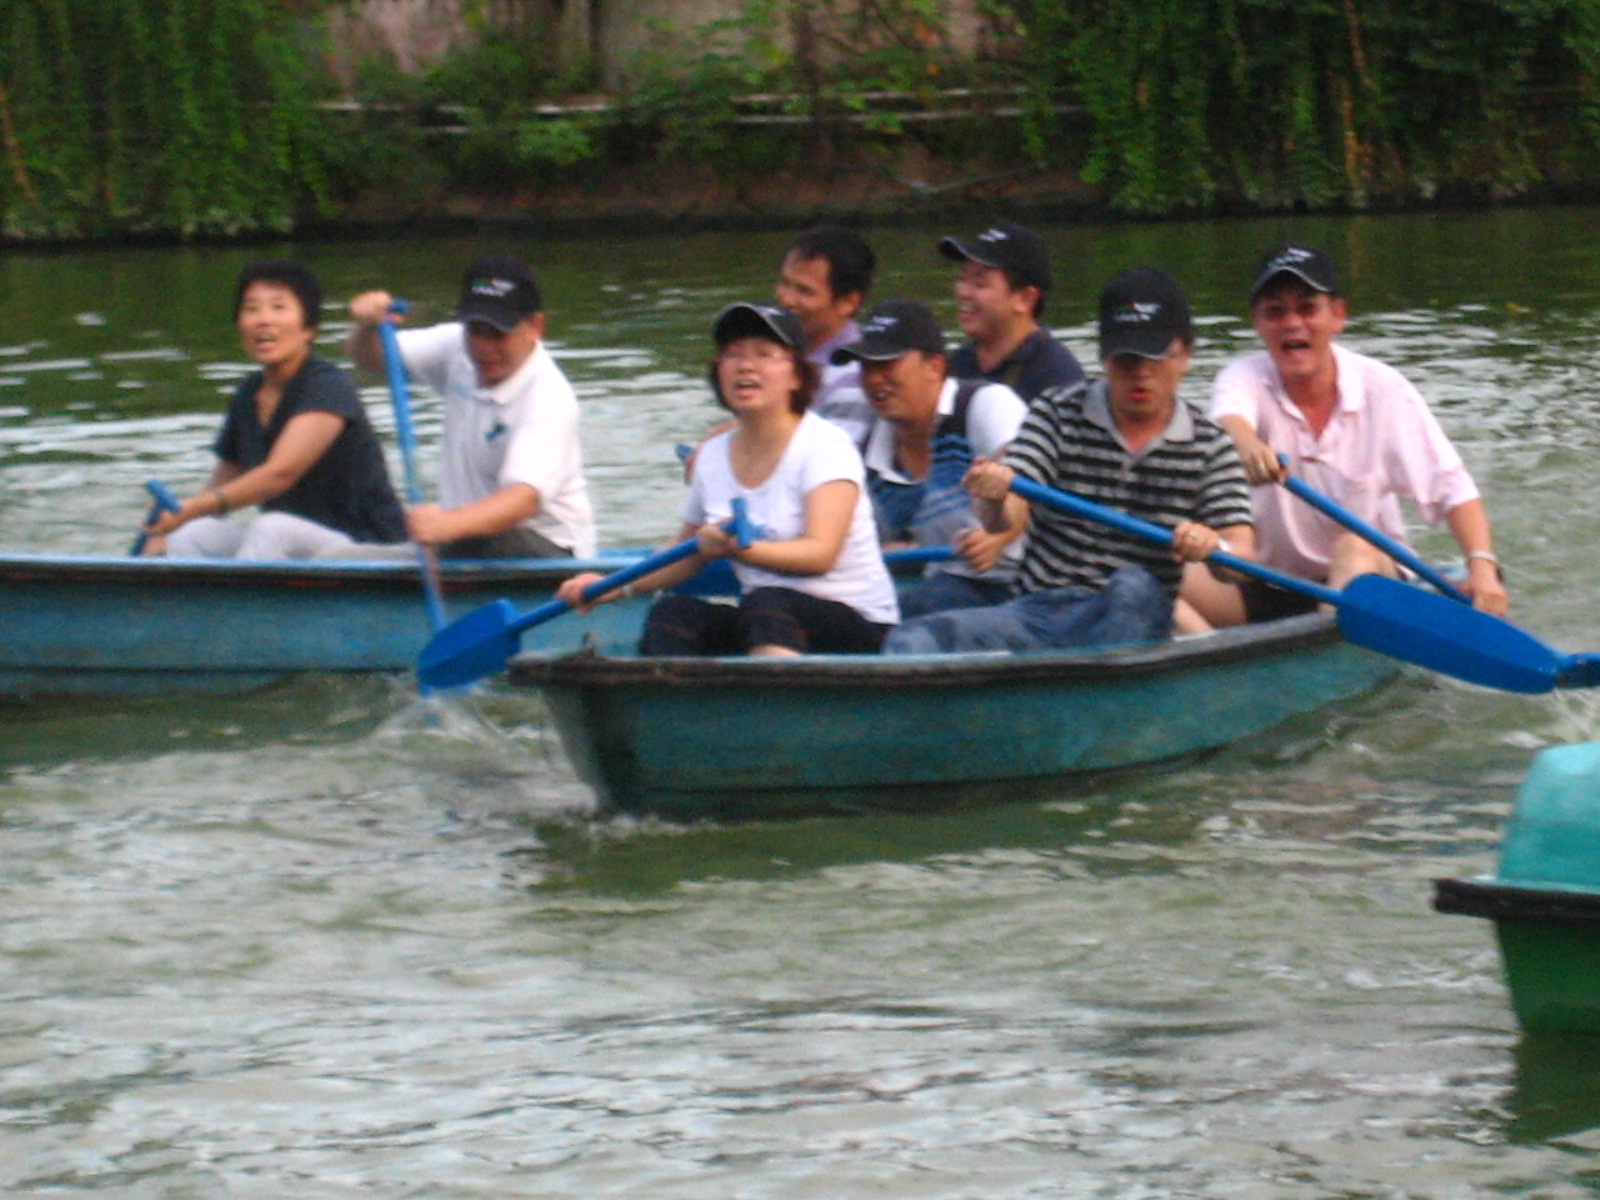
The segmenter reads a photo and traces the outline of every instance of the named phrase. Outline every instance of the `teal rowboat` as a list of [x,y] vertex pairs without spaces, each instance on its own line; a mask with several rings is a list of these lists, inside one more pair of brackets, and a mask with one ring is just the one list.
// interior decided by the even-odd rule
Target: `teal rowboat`
[[1487,918],[1494,921],[1505,975],[1519,1024],[1528,1032],[1600,1033],[1600,742],[1546,748],[1537,755],[1520,789],[1504,836],[1497,874],[1435,881],[1434,907],[1439,911]]
[[[143,694],[177,691],[237,692],[260,686],[299,672],[408,672],[432,632],[416,562],[260,562],[12,554],[0,558],[0,697]],[[639,553],[619,558],[506,560],[441,564],[444,600],[454,615],[503,596],[522,606],[542,603],[575,569],[611,570]],[[589,643],[606,652],[630,649],[636,642],[648,604],[643,599],[607,604],[587,617],[570,616],[529,633],[528,647],[570,650]]]
[[509,682],[542,692],[570,758],[605,810],[679,820],[767,818],[830,810],[904,809],[1023,798],[1049,790],[1076,776],[1174,759],[1260,733],[1295,715],[1368,691],[1400,668],[1396,662],[1343,641],[1331,614],[1314,614],[1150,646],[1102,651],[901,656],[819,656],[787,659],[630,657],[591,653],[524,653],[510,660]]

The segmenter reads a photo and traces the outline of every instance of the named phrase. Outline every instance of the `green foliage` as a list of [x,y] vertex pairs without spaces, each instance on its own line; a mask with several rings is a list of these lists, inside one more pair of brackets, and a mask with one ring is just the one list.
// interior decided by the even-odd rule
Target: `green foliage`
[[707,166],[737,181],[829,159],[894,173],[908,151],[978,174],[1033,164],[1081,173],[1120,211],[1149,215],[1224,206],[1328,208],[1443,195],[1501,197],[1552,184],[1594,187],[1600,134],[1600,0],[973,0],[961,10],[979,23],[976,53],[954,49],[949,0],[750,0],[724,20],[654,30],[653,49],[628,66],[629,84],[596,110],[539,107],[596,87],[591,63],[555,64],[547,30],[529,27],[541,5],[463,0],[472,39],[435,66],[410,76],[381,60],[357,65],[358,113],[333,116],[315,106],[331,87],[316,68],[326,51],[316,19],[329,0],[10,0],[0,10],[0,224],[11,238],[64,238],[145,232],[197,236],[284,229],[306,208],[391,193],[419,206],[454,188],[501,191],[650,160]]
[[1019,0],[999,6],[1028,30],[1029,45],[1044,47],[1030,86],[1084,104],[1092,131],[1085,173],[1106,186],[1116,204],[1132,211],[1171,211],[1226,196],[1268,206],[1363,206],[1374,196],[1432,195],[1445,188],[1491,195],[1511,194],[1545,178],[1541,163],[1564,151],[1569,160],[1591,152],[1600,130],[1600,0],[1171,0]]
[[324,135],[311,115],[303,49],[288,7],[266,0],[11,0],[0,19],[0,217],[12,237],[79,237],[131,232],[162,232],[189,236],[287,228],[299,204],[325,196]]

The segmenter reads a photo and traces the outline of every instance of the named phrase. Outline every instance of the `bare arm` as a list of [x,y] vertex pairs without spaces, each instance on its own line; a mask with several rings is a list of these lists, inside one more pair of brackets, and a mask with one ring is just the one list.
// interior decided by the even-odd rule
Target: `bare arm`
[[430,546],[467,538],[493,536],[509,530],[539,512],[541,499],[538,490],[529,484],[516,483],[504,486],[473,502],[449,510],[433,504],[413,505],[407,512],[408,531],[413,540]]
[[963,485],[974,498],[974,507],[985,531],[991,534],[1009,534],[1006,541],[1013,540],[1027,528],[1030,512],[1028,502],[1009,490],[1015,474],[1013,469],[993,460],[978,458],[973,463],[963,481]]
[[1446,516],[1446,522],[1466,559],[1468,575],[1466,588],[1475,608],[1502,617],[1509,608],[1509,598],[1502,581],[1498,561],[1481,555],[1492,554],[1492,541],[1487,513],[1480,499],[1473,499],[1456,506]]
[[382,320],[396,320],[389,313],[394,298],[386,291],[376,290],[362,293],[351,300],[348,307],[351,316],[355,323],[347,343],[348,353],[357,366],[364,370],[377,374],[385,372],[382,345],[377,326]]
[[1253,484],[1282,481],[1288,470],[1279,460],[1277,452],[1260,438],[1250,420],[1236,414],[1219,417],[1218,423],[1232,438],[1249,482]]
[[[620,589],[611,592],[591,602],[584,602],[581,598],[583,590],[604,577],[599,572],[584,572],[566,579],[557,589],[556,596],[581,613],[589,611],[597,605],[629,593],[647,593],[670,588],[690,578],[705,566],[707,559],[702,555],[696,554],[644,576],[630,584],[626,592]],[[679,531],[678,543],[697,536],[699,529],[691,524],[684,524]]]
[[307,412],[289,419],[265,462],[242,473],[235,464],[218,463],[205,490],[184,500],[176,512],[164,512],[147,528],[154,534],[165,534],[198,517],[221,514],[276,498],[300,480],[324,455],[346,426],[343,418],[324,412]]

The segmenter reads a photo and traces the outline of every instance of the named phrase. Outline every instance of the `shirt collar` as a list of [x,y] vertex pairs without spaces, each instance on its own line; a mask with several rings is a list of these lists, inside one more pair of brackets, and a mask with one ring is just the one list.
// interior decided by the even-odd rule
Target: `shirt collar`
[[[876,473],[893,481],[910,482],[894,464],[894,425],[875,415],[869,430],[863,458],[867,466]],[[959,385],[955,379],[947,378],[942,386],[935,414],[935,430],[941,420],[953,413]]]
[[[1137,453],[1140,457],[1162,442],[1170,444],[1194,441],[1196,433],[1193,415],[1185,402],[1178,397],[1166,426]],[[1085,417],[1115,437],[1122,446],[1126,443],[1111,414],[1107,389],[1104,380],[1096,380],[1082,401]]]
[[861,335],[859,325],[853,320],[847,320],[837,333],[813,351],[807,353],[807,359],[820,368],[825,368],[831,365],[831,355],[835,350],[859,340]]
[[478,387],[474,389],[476,396],[480,399],[504,406],[512,400],[533,378],[544,370],[547,363],[552,361],[543,339],[540,339],[534,350],[514,372],[504,380],[490,388]]

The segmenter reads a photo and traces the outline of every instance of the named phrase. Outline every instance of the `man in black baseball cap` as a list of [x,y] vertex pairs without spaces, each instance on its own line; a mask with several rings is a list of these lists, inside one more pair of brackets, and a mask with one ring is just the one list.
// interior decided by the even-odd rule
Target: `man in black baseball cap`
[[[1254,546],[1248,489],[1231,440],[1222,429],[1182,403],[1177,390],[1190,362],[1194,326],[1188,302],[1170,274],[1153,268],[1136,268],[1111,279],[1100,296],[1100,348],[1104,379],[1082,392],[1051,391],[1034,401],[1002,461],[976,459],[964,481],[986,530],[996,531],[1026,522],[1029,532],[1013,599],[985,608],[945,612],[903,623],[885,641],[886,654],[1071,648],[1156,641],[1169,636],[1184,563],[1200,562],[1220,547],[1249,558]],[[1167,547],[1043,506],[1033,509],[1010,488],[1017,475],[1173,530]]]
[[[1226,364],[1213,384],[1211,414],[1233,437],[1250,482],[1260,485],[1280,483],[1291,469],[1336,503],[1402,546],[1409,540],[1399,497],[1408,497],[1428,524],[1447,524],[1467,564],[1466,591],[1477,609],[1502,616],[1509,607],[1485,507],[1472,476],[1417,388],[1394,368],[1340,344],[1349,309],[1330,258],[1318,247],[1290,241],[1266,250],[1249,278],[1250,320],[1263,348]],[[1251,495],[1263,564],[1339,589],[1361,573],[1400,577],[1397,562],[1371,542],[1344,529],[1280,486],[1257,486]],[[1200,575],[1185,581],[1182,597],[1199,616],[1214,625],[1268,619],[1308,609],[1316,602],[1247,580],[1237,588]]]
[[464,274],[456,318],[467,326],[476,321],[488,324],[503,334],[509,334],[522,322],[542,312],[540,290],[523,262],[500,254],[479,258],[469,266]]
[[1337,297],[1339,293],[1336,274],[1331,262],[1321,249],[1295,243],[1284,243],[1267,251],[1259,261],[1250,291],[1251,302],[1270,284],[1285,276],[1297,279],[1315,291]]
[[1008,385],[1026,401],[1053,387],[1082,388],[1086,379],[1076,359],[1040,322],[1053,280],[1048,251],[1043,238],[1037,232],[1009,221],[995,220],[969,238],[945,237],[937,244],[941,255],[963,264],[954,286],[957,323],[969,340],[951,356],[951,373],[960,379],[981,377]]
[[835,358],[860,362],[863,387],[876,417],[862,451],[881,541],[890,546],[951,546],[958,555],[953,561],[930,564],[923,584],[901,594],[903,619],[959,607],[993,604],[1008,597],[1016,572],[1025,522],[994,534],[983,529],[961,482],[975,456],[997,456],[1015,436],[1027,411],[1024,402],[1005,385],[950,378],[942,329],[931,310],[912,300],[889,300],[875,307],[862,325],[860,339],[836,351]]
[[[438,504],[413,501],[407,513],[408,532],[415,542],[438,547],[444,557],[544,557],[594,554],[597,533],[583,475],[575,392],[544,344],[546,318],[538,285],[524,262],[501,253],[476,258],[462,274],[455,320],[424,329],[397,331],[395,340],[406,371],[442,396],[445,413]],[[378,323],[401,320],[392,313],[393,299],[386,291],[369,291],[353,298],[348,307],[355,324],[349,346],[352,359],[364,369],[382,373],[385,363]]]

